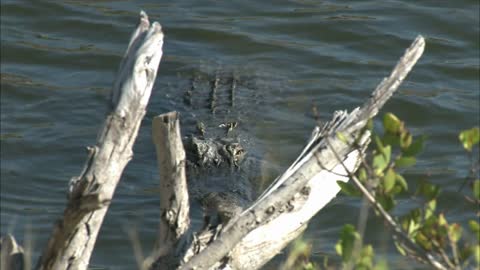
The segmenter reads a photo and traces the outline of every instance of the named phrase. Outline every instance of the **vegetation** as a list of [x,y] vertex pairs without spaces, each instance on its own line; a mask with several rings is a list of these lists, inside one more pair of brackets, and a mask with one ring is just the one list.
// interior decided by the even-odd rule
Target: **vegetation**
[[[465,200],[474,207],[467,225],[453,221],[436,205],[441,198],[441,187],[425,180],[413,184],[416,188],[414,193],[402,175],[401,170],[415,165],[417,155],[423,150],[426,139],[424,135],[414,137],[403,122],[393,114],[388,113],[383,116],[383,132],[375,132],[371,121],[365,129],[371,133],[372,148],[363,159],[356,173],[350,175],[352,181],[346,183],[338,181],[343,193],[349,196],[368,198],[371,194],[372,200],[361,209],[358,225],[347,224],[342,227],[335,250],[341,259],[341,266],[328,266],[328,257],[322,264],[308,260],[311,247],[304,241],[299,240],[295,242],[288,258],[284,265],[286,268],[303,269],[388,269],[387,261],[376,259],[373,245],[363,243],[363,239],[369,207],[373,207],[376,215],[383,217],[393,234],[393,241],[400,254],[437,269],[480,269],[480,225],[478,221],[480,205],[480,190],[478,146],[480,137],[479,126],[460,132],[459,139],[472,165],[459,191],[465,193]],[[403,216],[393,217],[389,215],[395,208],[398,196],[407,194],[416,197],[419,204]],[[468,191],[463,190],[466,186],[470,187]]]

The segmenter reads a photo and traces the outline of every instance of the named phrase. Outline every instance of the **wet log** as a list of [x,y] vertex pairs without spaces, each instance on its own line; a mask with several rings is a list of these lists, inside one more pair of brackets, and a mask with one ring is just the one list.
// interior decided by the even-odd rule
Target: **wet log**
[[[340,189],[335,182],[343,177],[347,177],[346,169],[353,171],[358,161],[358,155],[369,143],[367,134],[361,132],[369,119],[376,115],[385,103],[398,88],[409,72],[423,53],[425,42],[422,36],[418,36],[397,64],[389,77],[384,79],[377,87],[368,101],[361,107],[354,110],[350,113],[343,111],[336,112],[332,121],[315,130],[310,140],[300,156],[285,173],[275,180],[273,184],[256,201],[253,205],[228,223],[217,238],[197,254],[190,258],[184,258],[185,263],[179,269],[208,269],[213,268],[230,269],[255,269],[260,267],[277,253],[270,255],[265,246],[278,245],[277,250],[286,245],[291,237],[285,237],[307,225],[308,220],[336,195]],[[293,225],[289,228],[281,231],[288,220]],[[251,240],[263,238],[270,242],[256,241]],[[252,258],[256,258],[254,263],[248,263]]]
[[87,269],[92,251],[99,231],[105,215],[123,171],[128,162],[132,159],[133,153],[132,148],[137,136],[155,80],[159,63],[162,55],[163,37],[161,26],[156,22],[150,24],[147,16],[142,10],[139,23],[131,38],[117,75],[112,91],[111,102],[112,108],[108,115],[98,136],[95,146],[87,147],[89,154],[81,174],[71,180],[68,195],[68,202],[62,218],[56,222],[51,236],[37,265],[37,269]]

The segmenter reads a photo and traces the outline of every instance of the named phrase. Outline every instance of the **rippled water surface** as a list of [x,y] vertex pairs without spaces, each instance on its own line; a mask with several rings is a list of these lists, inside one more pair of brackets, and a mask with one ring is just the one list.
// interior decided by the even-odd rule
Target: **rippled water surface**
[[[51,232],[53,221],[60,216],[65,205],[67,184],[70,178],[79,174],[86,156],[85,146],[93,144],[105,115],[109,92],[116,71],[141,8],[162,24],[165,34],[164,55],[146,116],[134,149],[135,155],[124,173],[99,236],[92,260],[92,266],[109,269],[131,269],[136,265],[125,227],[136,226],[145,254],[151,249],[157,228],[159,199],[156,190],[158,179],[154,150],[151,140],[151,120],[155,115],[177,109],[187,117],[203,112],[188,111],[182,101],[189,79],[195,74],[233,73],[242,78],[249,87],[238,96],[238,115],[259,150],[256,154],[269,164],[262,177],[269,181],[296,157],[314,125],[311,109],[315,104],[322,119],[327,120],[335,109],[351,109],[363,102],[381,79],[387,75],[399,57],[417,34],[423,34],[427,42],[425,54],[383,112],[391,111],[406,121],[415,134],[429,134],[429,142],[416,167],[405,174],[412,182],[428,175],[431,180],[444,185],[444,207],[453,220],[466,221],[470,209],[463,201],[463,195],[456,192],[469,164],[456,140],[458,131],[479,124],[479,1],[227,1],[105,1],[79,0],[59,1],[1,1],[1,235],[11,231],[18,239],[33,238],[34,262]],[[339,198],[313,219],[304,237],[312,241],[315,256],[334,253],[333,246],[343,223],[357,223],[359,201]],[[377,253],[388,258],[393,269],[409,269],[410,262],[397,255],[380,221],[370,215],[367,241],[379,244]],[[399,206],[409,204],[406,198]]]

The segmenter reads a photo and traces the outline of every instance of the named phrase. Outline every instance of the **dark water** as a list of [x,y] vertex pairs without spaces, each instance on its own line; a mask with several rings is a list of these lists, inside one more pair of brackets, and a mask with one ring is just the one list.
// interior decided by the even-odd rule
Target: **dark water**
[[[472,209],[463,202],[463,195],[456,192],[468,167],[468,162],[457,141],[457,131],[479,124],[479,28],[479,2],[470,0],[453,1],[132,1],[1,1],[1,235],[10,232],[22,241],[32,237],[34,262],[52,230],[52,223],[64,209],[67,184],[70,178],[79,174],[86,156],[84,147],[93,144],[106,111],[106,103],[115,72],[141,9],[160,22],[166,34],[163,58],[148,111],[134,149],[135,156],[125,171],[99,236],[92,260],[92,266],[113,269],[131,269],[136,265],[125,227],[136,226],[145,255],[150,251],[157,228],[159,199],[155,191],[158,181],[154,149],[150,137],[152,116],[171,110],[183,110],[181,82],[196,72],[211,74],[224,69],[255,81],[257,95],[245,94],[244,120],[249,122],[249,131],[268,164],[264,177],[268,182],[295,158],[313,126],[311,107],[316,104],[321,117],[326,120],[335,109],[350,109],[361,104],[380,80],[387,75],[399,57],[417,34],[425,35],[427,43],[425,54],[401,88],[383,110],[393,112],[406,121],[415,134],[429,134],[429,140],[416,168],[406,173],[411,183],[428,175],[431,180],[444,186],[442,207],[452,221],[466,222]],[[358,200],[338,199],[313,219],[304,238],[312,241],[314,254],[334,253],[333,247],[342,224],[348,222],[356,224],[359,206]],[[396,254],[379,220],[370,217],[367,241],[378,244],[377,254],[388,259],[392,269],[409,269],[410,262]],[[409,199],[399,202],[400,210],[409,207]]]

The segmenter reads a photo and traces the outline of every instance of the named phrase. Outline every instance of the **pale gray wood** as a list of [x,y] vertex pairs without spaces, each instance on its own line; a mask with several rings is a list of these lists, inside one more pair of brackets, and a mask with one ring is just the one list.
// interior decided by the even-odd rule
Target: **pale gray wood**
[[18,245],[15,239],[12,235],[8,234],[0,238],[0,269],[11,270],[23,270],[25,265],[25,256],[22,246]]
[[[179,269],[208,269],[214,266],[231,267],[227,265],[218,263],[222,261],[229,261],[224,258],[250,233],[256,229],[268,223],[272,224],[281,217],[284,212],[289,211],[289,203],[296,194],[303,192],[308,199],[310,191],[304,189],[310,181],[321,176],[322,172],[331,172],[341,164],[337,159],[337,154],[342,161],[358,147],[351,144],[359,136],[359,132],[366,124],[369,119],[377,114],[380,109],[396,90],[423,53],[425,44],[423,37],[418,36],[397,64],[389,77],[384,79],[377,87],[368,101],[360,108],[355,109],[350,114],[345,111],[336,113],[333,120],[325,125],[322,129],[316,130],[301,155],[283,175],[276,179],[270,188],[248,209],[242,213],[238,218],[232,219],[223,231],[221,235],[198,254],[194,256]],[[338,131],[343,134],[347,141],[338,137]],[[363,140],[365,145],[369,140]],[[304,225],[299,221],[300,226]]]
[[187,231],[190,225],[189,212],[189,200],[187,187],[185,167],[186,165],[186,156],[181,137],[179,119],[179,115],[176,111],[157,116],[153,119],[152,130],[152,136],[156,149],[158,166],[160,177],[160,219],[159,238],[158,238],[151,256],[144,263],[144,268],[149,268],[153,262],[162,256],[171,256],[175,246]]
[[88,148],[89,154],[81,175],[71,180],[68,196],[68,202],[62,218],[56,222],[51,236],[37,265],[37,269],[87,269],[92,251],[99,231],[117,185],[124,169],[133,156],[132,147],[136,139],[141,122],[145,114],[146,108],[156,76],[158,66],[162,55],[163,37],[161,26],[155,22],[150,25],[147,15],[142,11],[140,15],[140,22],[131,39],[114,84],[112,95],[112,110],[108,115],[100,132],[95,146]]

